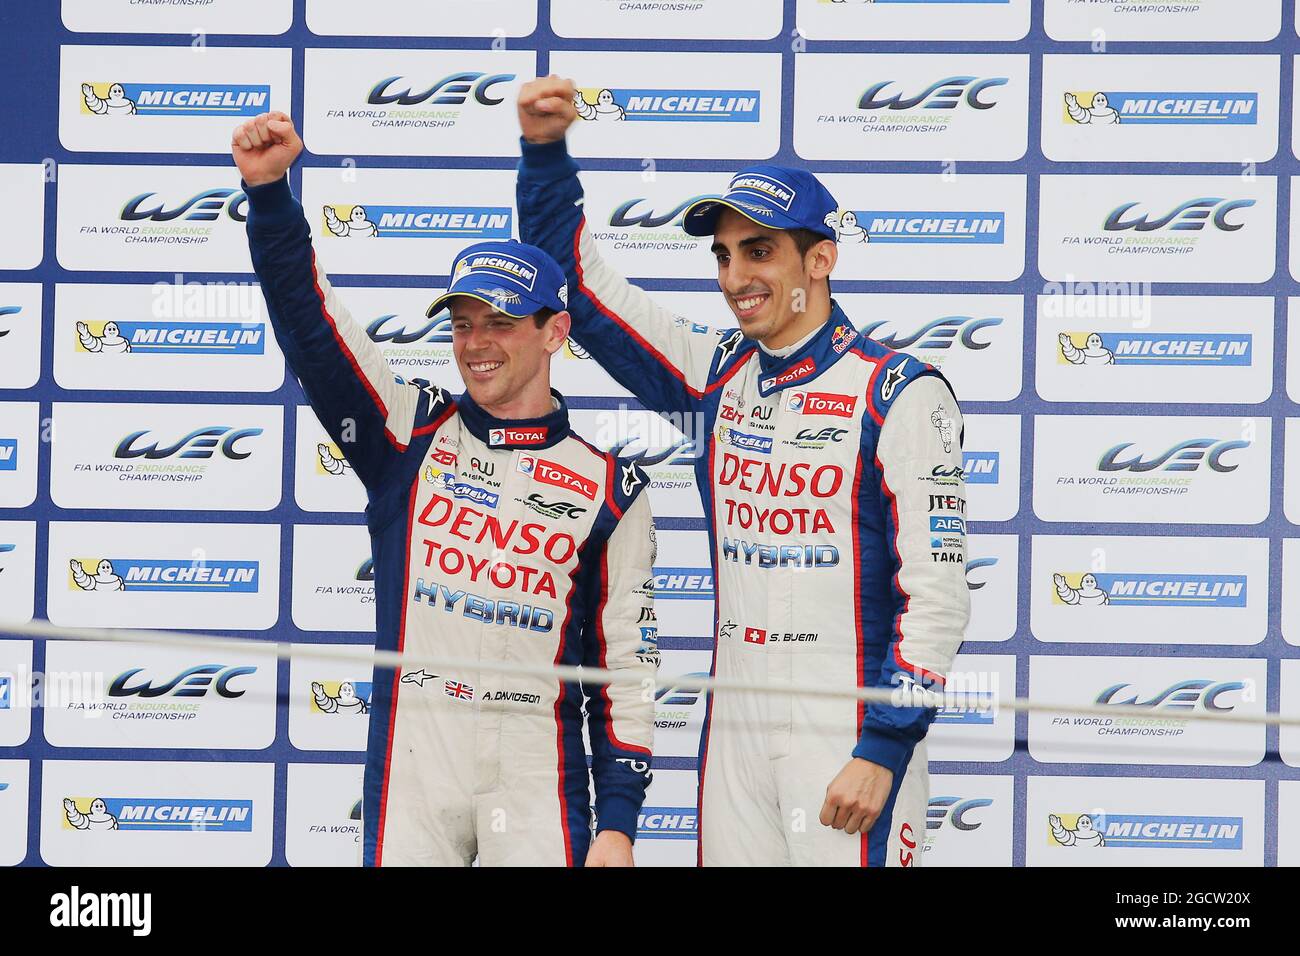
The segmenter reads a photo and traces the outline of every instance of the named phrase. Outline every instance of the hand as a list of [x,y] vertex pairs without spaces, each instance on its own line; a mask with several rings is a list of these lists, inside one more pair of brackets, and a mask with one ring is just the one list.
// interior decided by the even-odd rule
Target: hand
[[245,182],[250,186],[264,185],[281,179],[303,150],[303,143],[295,130],[291,117],[282,112],[275,111],[262,114],[238,126],[232,135],[232,155]]
[[614,830],[604,830],[597,834],[591,845],[586,858],[585,867],[634,867],[631,839],[621,832]]
[[574,100],[577,91],[573,82],[553,75],[532,80],[522,86],[518,99],[518,112],[522,134],[529,143],[544,144],[562,140],[570,124],[578,118]]
[[893,771],[861,758],[852,758],[827,788],[827,795],[820,814],[820,821],[823,825],[842,830],[849,834],[857,832],[866,834],[874,824],[882,811],[893,785]]

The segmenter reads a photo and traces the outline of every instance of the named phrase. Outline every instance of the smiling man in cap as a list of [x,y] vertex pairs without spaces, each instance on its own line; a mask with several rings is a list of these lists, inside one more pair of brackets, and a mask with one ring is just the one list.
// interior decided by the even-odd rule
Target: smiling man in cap
[[[636,682],[584,688],[550,678],[475,667],[375,669],[363,790],[363,865],[561,865],[628,866],[648,778],[655,704],[639,685],[653,679],[658,660],[651,588],[654,540],[644,472],[597,450],[570,430],[566,403],[550,386],[549,363],[569,332],[565,276],[547,253],[519,242],[487,242],[468,247],[453,261],[451,286],[428,311],[450,310],[454,355],[467,390],[458,399],[436,384],[394,376],[379,348],[351,317],[315,260],[309,224],[289,188],[287,172],[303,147],[287,114],[271,112],[244,123],[233,133],[232,150],[247,192],[249,246],[278,342],[318,418],[365,486],[374,569],[377,647],[423,658],[604,667],[634,677]],[[583,742],[584,717],[593,756],[589,773]],[[594,777],[595,838],[588,792]]]
[[[525,84],[518,101],[523,138],[517,197],[522,237],[552,254],[569,276],[573,337],[646,406],[672,417],[698,415],[695,433],[709,436],[694,465],[705,511],[716,590],[714,670],[717,676],[766,683],[891,689],[902,703],[916,701],[911,690],[941,686],[961,640],[968,616],[960,411],[948,384],[934,368],[861,335],[830,294],[830,276],[837,262],[838,203],[816,177],[803,169],[754,165],[733,176],[724,195],[692,204],[680,220],[688,235],[711,236],[719,287],[739,327],[715,332],[662,308],[604,261],[586,226],[583,190],[563,139],[574,115],[572,82],[552,76]],[[718,692],[711,695],[700,751],[700,861],[707,865],[916,865],[922,857],[929,792],[924,738],[934,712],[914,706],[863,705],[851,698]]]

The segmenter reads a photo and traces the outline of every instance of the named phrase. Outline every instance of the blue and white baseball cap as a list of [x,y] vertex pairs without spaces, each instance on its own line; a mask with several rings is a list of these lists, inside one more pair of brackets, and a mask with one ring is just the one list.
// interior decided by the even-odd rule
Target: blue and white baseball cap
[[450,287],[429,306],[425,316],[433,317],[452,297],[466,295],[485,302],[501,313],[518,318],[526,317],[546,307],[560,313],[567,308],[568,291],[566,277],[554,259],[540,248],[513,240],[494,240],[475,244],[461,251],[452,264]]
[[814,175],[805,170],[766,164],[747,167],[733,177],[726,192],[721,198],[700,200],[688,207],[683,216],[683,230],[692,236],[707,236],[715,234],[718,219],[724,208],[730,208],[758,224],[776,229],[808,229],[835,241],[837,237],[836,231],[826,223],[828,215],[837,213],[838,207],[836,200]]

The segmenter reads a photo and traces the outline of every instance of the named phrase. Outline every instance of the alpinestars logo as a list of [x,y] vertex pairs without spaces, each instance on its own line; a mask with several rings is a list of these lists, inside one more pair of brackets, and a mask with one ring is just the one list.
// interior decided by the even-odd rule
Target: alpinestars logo
[[718,362],[715,367],[715,371],[720,371],[724,364],[735,352],[741,341],[743,334],[739,328],[721,339],[717,347],[719,354]]
[[626,496],[630,496],[634,493],[635,489],[643,483],[644,479],[643,473],[637,466],[635,462],[630,462],[623,466],[621,481],[622,492]]
[[885,380],[881,387],[881,398],[885,401],[891,400],[897,388],[904,380],[906,376],[903,370],[908,360],[904,360],[886,370]]

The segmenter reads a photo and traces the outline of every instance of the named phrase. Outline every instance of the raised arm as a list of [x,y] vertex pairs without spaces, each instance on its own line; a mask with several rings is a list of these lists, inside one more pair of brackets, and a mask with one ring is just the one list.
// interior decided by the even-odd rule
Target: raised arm
[[303,148],[288,115],[269,112],[243,124],[233,133],[232,153],[243,177],[248,200],[247,233],[253,262],[279,345],[318,418],[368,489],[373,490],[390,471],[411,439],[420,387],[396,378],[379,349],[343,306],[317,262],[303,209],[290,190],[286,173]]
[[517,193],[521,240],[544,248],[561,266],[568,276],[573,337],[620,383],[651,409],[662,412],[687,411],[706,393],[710,379],[733,358],[740,340],[738,331],[723,333],[686,320],[655,304],[643,290],[633,285],[602,259],[588,231],[577,163],[568,155],[564,140],[565,132],[576,116],[573,83],[553,76],[526,83],[519,96],[519,115],[523,134]]

